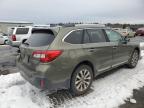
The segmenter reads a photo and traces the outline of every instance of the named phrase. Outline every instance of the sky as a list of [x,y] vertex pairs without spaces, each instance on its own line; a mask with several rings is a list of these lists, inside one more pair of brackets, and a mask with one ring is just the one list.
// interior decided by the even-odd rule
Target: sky
[[25,21],[32,22],[36,24],[47,24],[51,23],[70,22],[86,22],[90,23],[91,22],[106,23],[110,22],[111,23],[140,23],[144,24],[144,0],[0,0],[0,21]]

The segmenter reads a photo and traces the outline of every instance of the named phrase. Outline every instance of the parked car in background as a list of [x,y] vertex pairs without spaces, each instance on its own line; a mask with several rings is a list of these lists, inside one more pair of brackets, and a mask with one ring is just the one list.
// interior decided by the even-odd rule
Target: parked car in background
[[135,36],[144,36],[144,27],[142,28],[140,28],[136,31]]
[[134,31],[128,28],[124,29],[120,28],[114,28],[112,29],[120,33],[121,35],[129,37],[129,38],[134,37],[135,33]]
[[50,93],[62,89],[69,89],[73,95],[80,95],[86,93],[90,88],[94,78],[95,77],[100,74],[107,71],[122,65],[127,64],[128,67],[133,68],[137,65],[139,58],[140,51],[139,44],[129,42],[129,39],[125,38],[119,33],[103,26],[99,25],[86,25],[82,25],[64,26],[56,28],[42,29],[33,29],[32,34],[28,40],[21,44],[20,49],[20,54],[17,59],[17,66],[20,70],[22,76],[32,84],[39,88],[44,90],[48,90]]
[[122,28],[111,28],[114,30],[118,32],[120,32]]
[[24,43],[31,35],[32,29],[37,28],[48,28],[51,26],[47,25],[37,25],[33,26],[29,26],[23,27],[18,27],[10,28],[9,33],[9,38],[10,42],[9,42],[11,46],[15,47],[19,47],[21,43]]
[[7,34],[1,33],[0,34],[0,44],[8,44],[9,40]]
[[134,37],[135,33],[133,30],[129,29],[122,29],[121,33],[122,33],[123,36],[128,36],[130,38]]
[[26,27],[18,27],[10,28],[9,33],[9,38],[10,42],[9,42],[11,46],[18,47],[19,47],[21,43],[25,42],[29,37],[31,34],[32,27],[30,26]]

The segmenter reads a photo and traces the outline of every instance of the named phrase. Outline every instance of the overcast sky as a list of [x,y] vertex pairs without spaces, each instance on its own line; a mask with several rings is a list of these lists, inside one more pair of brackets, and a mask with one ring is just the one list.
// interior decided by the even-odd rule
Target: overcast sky
[[143,23],[144,25],[144,0],[0,0],[0,20],[11,21],[26,21],[33,22],[37,24],[57,23],[60,22],[80,22],[78,21],[85,22],[94,22],[105,23],[110,22],[114,23],[118,22],[125,23]]

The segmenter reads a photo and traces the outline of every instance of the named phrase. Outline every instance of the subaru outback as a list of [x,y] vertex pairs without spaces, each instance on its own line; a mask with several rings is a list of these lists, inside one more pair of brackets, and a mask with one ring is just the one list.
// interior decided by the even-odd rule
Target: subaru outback
[[122,65],[126,64],[128,67],[133,68],[137,65],[139,58],[139,52],[140,54],[139,46],[135,43],[130,42],[127,38],[123,37],[122,35],[115,31],[102,25],[81,25],[77,25],[67,26],[55,27],[47,29],[33,29],[32,34],[28,40],[19,47],[21,52],[17,59],[17,65],[21,70],[21,75],[33,85],[42,90],[47,90],[51,93],[58,90],[65,89],[69,89],[73,95],[81,95],[85,93],[90,89],[93,79],[98,75],[102,73]]

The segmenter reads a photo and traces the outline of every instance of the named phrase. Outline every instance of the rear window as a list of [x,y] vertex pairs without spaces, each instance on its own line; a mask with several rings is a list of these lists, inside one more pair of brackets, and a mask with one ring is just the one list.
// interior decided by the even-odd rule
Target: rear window
[[28,34],[29,28],[17,28],[16,33],[17,34]]
[[14,28],[11,28],[11,30],[10,28],[8,32],[10,33],[8,33],[9,35],[9,36],[13,35]]
[[25,42],[29,44],[29,46],[36,47],[45,46],[50,45],[53,41],[55,37],[52,31],[48,30],[35,30],[34,32],[33,30],[32,36],[31,34],[30,38]]

